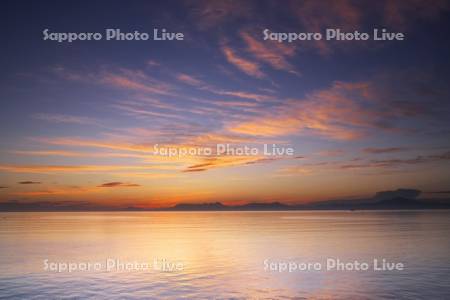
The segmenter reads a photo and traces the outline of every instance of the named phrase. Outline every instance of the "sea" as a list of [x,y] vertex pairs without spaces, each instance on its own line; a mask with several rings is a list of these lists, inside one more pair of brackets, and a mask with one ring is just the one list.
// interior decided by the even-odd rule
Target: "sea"
[[0,299],[450,299],[450,210],[417,210],[413,211],[358,211],[216,212],[10,212],[0,213]]

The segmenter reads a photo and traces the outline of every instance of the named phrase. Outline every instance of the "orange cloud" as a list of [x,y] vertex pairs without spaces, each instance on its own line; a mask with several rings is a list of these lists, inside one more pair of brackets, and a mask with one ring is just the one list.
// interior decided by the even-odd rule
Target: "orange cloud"
[[123,153],[101,152],[96,153],[88,152],[67,151],[61,150],[46,150],[44,151],[12,151],[12,153],[20,155],[39,156],[52,156],[75,157],[95,157],[100,158],[104,157],[121,158],[132,158],[149,159],[153,157],[152,155],[139,154],[133,153]]
[[229,132],[257,136],[281,136],[293,134],[311,134],[333,139],[348,140],[358,138],[364,135],[367,129],[375,127],[383,113],[369,107],[372,101],[371,88],[369,83],[351,83],[335,82],[331,88],[318,91],[309,95],[306,99],[288,101],[287,104],[269,115],[265,114],[249,121],[242,122],[231,124],[228,128]]
[[256,119],[252,121],[247,122],[239,123],[228,129],[232,132],[249,135],[264,136],[275,136],[286,135],[296,133],[301,125],[301,121],[293,117],[285,117],[281,116],[276,118],[264,117]]
[[232,64],[245,73],[250,76],[252,76],[258,78],[263,78],[267,76],[261,71],[259,64],[256,63],[248,60],[236,55],[234,51],[230,48],[226,46],[222,46],[222,52],[223,52],[228,62]]
[[268,42],[264,43],[258,41],[249,34],[245,32],[241,32],[241,36],[247,45],[247,51],[249,52],[262,61],[270,65],[274,68],[278,70],[282,70],[290,72],[295,74],[299,74],[291,64],[287,61],[287,57],[292,57],[295,53],[295,48],[292,46],[287,46],[283,44],[274,42],[272,43]]
[[106,72],[100,75],[100,82],[119,88],[133,90],[147,93],[167,95],[173,95],[173,87],[163,82],[154,79],[150,77],[141,71],[137,71],[122,69],[118,73]]
[[167,166],[144,165],[138,166],[140,165],[0,165],[0,171],[3,171],[19,173],[76,173],[99,172],[111,172],[116,171],[139,170],[160,170],[166,168]]
[[263,156],[239,156],[226,155],[222,156],[217,156],[204,158],[200,163],[189,166],[182,172],[200,172],[205,171],[216,168],[228,167],[244,165],[247,165],[258,162],[263,162],[265,157]]
[[43,190],[33,191],[15,192],[10,194],[12,195],[16,195],[28,197],[52,196],[57,195],[72,195],[77,194],[92,193],[99,192],[100,190],[96,188],[90,187],[68,186],[69,187],[54,187],[49,189]]
[[196,144],[204,145],[222,143],[236,143],[251,142],[252,140],[251,138],[234,135],[226,134],[207,133],[207,134],[197,136],[191,140],[191,143]]
[[32,138],[40,142],[55,145],[72,146],[81,147],[85,147],[104,148],[116,150],[123,150],[137,152],[146,152],[151,153],[153,145],[141,144],[132,144],[114,141],[99,141],[82,139],[74,138]]

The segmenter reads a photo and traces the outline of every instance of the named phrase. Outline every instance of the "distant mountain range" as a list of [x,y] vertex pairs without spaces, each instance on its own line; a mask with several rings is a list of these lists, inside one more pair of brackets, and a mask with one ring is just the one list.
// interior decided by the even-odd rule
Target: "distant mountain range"
[[250,203],[242,205],[225,205],[219,202],[214,203],[196,204],[178,204],[173,207],[157,209],[155,210],[166,211],[275,211],[298,210],[384,210],[415,209],[450,209],[450,200],[442,201],[425,200],[421,201],[398,197],[396,198],[369,203],[359,203],[352,201],[345,203],[342,201],[330,201],[311,204],[307,204],[289,205],[278,202],[264,203]]
[[416,199],[422,191],[411,189],[399,189],[394,191],[385,191],[376,193],[374,197],[368,199],[346,200],[335,200],[302,204],[285,204],[278,202],[265,203],[253,202],[241,205],[226,205],[219,202],[211,203],[181,203],[171,207],[160,208],[116,207],[94,205],[88,202],[66,202],[62,201],[58,202],[45,201],[28,203],[28,202],[11,201],[0,203],[0,211],[277,211],[300,210],[390,210],[413,209],[450,209],[450,198],[440,199]]

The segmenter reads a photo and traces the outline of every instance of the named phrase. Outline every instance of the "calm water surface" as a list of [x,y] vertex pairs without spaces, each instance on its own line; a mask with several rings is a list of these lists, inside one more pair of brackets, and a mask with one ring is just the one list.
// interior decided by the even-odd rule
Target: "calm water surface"
[[[0,298],[81,298],[104,299],[124,298],[203,299],[255,298],[314,299],[450,299],[450,211],[360,212],[311,212],[186,212],[42,213],[0,213]],[[87,271],[60,272],[45,269],[46,258],[48,263],[68,263],[85,264],[104,263],[100,268]],[[329,258],[347,262],[367,262],[371,268],[366,271],[346,271],[326,270],[326,262]],[[267,269],[269,262],[272,267],[284,262],[303,263],[316,262],[322,265],[322,270],[283,272]],[[106,270],[107,259],[131,262],[147,263],[148,269],[120,270],[116,269]],[[384,259],[390,262],[402,262],[406,268],[402,271],[374,271],[372,267],[373,259]],[[180,269],[171,271],[155,269],[155,258],[159,267],[163,261],[170,267],[177,263]]]

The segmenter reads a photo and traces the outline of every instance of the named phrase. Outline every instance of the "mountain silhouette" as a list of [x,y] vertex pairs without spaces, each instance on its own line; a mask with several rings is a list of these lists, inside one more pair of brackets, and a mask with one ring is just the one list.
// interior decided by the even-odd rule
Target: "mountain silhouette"
[[11,201],[0,203],[0,211],[276,211],[299,210],[381,210],[422,209],[450,209],[450,198],[442,199],[417,199],[422,191],[411,189],[399,189],[392,191],[384,191],[376,193],[373,198],[347,200],[343,199],[309,203],[305,204],[287,204],[280,202],[263,203],[261,202],[251,202],[246,204],[234,205],[227,205],[220,202],[202,203],[179,203],[172,207],[154,208],[144,208],[131,206],[125,207],[101,206],[90,203],[86,201],[74,202],[66,202],[62,201],[54,202],[49,201],[37,202],[29,202]]

